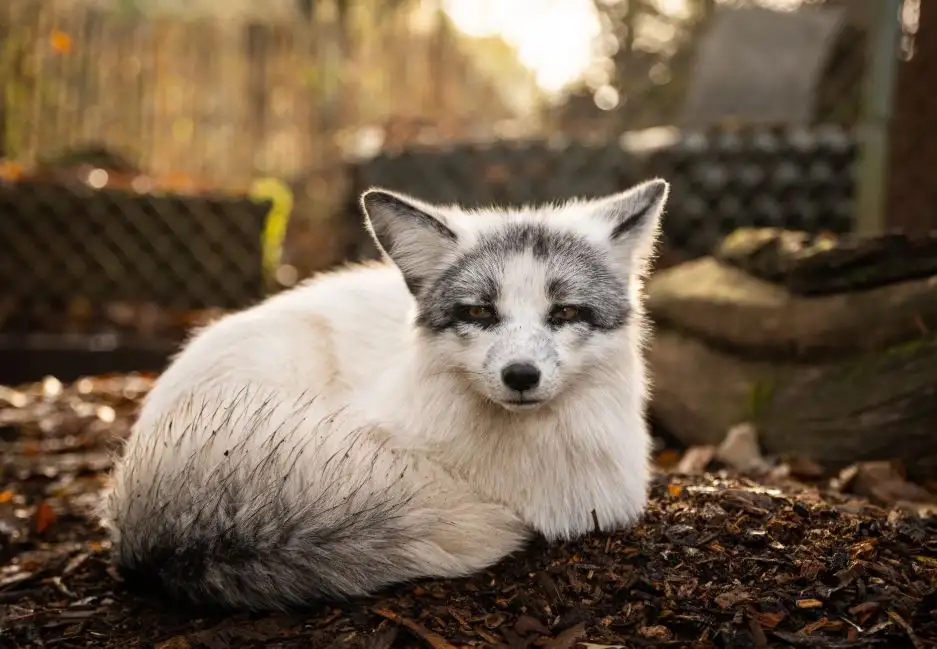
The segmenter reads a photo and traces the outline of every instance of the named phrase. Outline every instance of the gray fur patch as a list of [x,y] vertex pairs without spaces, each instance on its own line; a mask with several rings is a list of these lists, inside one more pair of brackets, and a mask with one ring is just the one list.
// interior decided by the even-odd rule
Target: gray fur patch
[[[312,493],[287,489],[286,482],[294,477],[294,467],[303,455],[317,453],[315,428],[310,431],[300,415],[284,422],[259,450],[245,447],[250,437],[231,433],[266,429],[275,397],[271,394],[262,407],[248,415],[228,416],[186,462],[180,471],[147,473],[156,477],[145,482],[133,474],[126,476],[127,493],[119,500],[112,498],[109,507],[120,536],[113,549],[117,566],[129,589],[167,596],[183,604],[209,608],[283,609],[310,604],[321,598],[339,599],[367,594],[419,569],[401,550],[428,531],[401,524],[400,515],[414,494],[399,490],[375,492],[371,485],[373,477],[365,467],[374,465],[370,455],[343,453],[322,460],[324,483],[335,488]],[[223,461],[213,466],[204,456],[209,447],[231,437],[244,440],[223,451]],[[211,425],[213,412],[200,412],[180,438]],[[298,400],[295,413],[308,410],[308,401]],[[407,468],[403,463],[398,467],[401,479]],[[231,403],[218,405],[232,413]]]
[[566,232],[559,232],[539,223],[522,223],[508,225],[482,237],[478,243],[459,257],[417,297],[418,307],[417,325],[431,332],[450,330],[460,331],[453,308],[460,303],[492,303],[497,300],[506,263],[512,256],[529,253],[545,264],[548,270],[548,293],[556,305],[574,304],[588,309],[590,329],[613,330],[625,325],[629,311],[626,286],[611,268],[605,253],[580,236]]

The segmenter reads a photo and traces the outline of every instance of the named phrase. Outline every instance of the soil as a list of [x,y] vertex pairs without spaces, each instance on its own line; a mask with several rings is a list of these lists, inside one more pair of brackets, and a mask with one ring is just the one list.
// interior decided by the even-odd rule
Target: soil
[[937,520],[906,506],[885,506],[820,485],[776,477],[757,481],[722,471],[683,476],[661,469],[654,481],[652,502],[642,525],[616,535],[596,534],[566,545],[535,541],[527,550],[470,579],[405,584],[370,600],[318,605],[290,615],[205,615],[176,609],[125,592],[109,565],[107,540],[93,513],[114,454],[151,382],[144,376],[120,376],[81,380],[66,387],[54,379],[17,389],[0,389],[0,647],[157,647],[161,649],[281,647],[453,648],[462,646],[560,649],[626,647],[937,647]]

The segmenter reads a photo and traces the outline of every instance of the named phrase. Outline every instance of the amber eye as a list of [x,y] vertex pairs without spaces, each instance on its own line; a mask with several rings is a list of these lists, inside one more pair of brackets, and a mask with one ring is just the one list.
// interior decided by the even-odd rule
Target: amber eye
[[553,310],[550,315],[550,319],[556,322],[568,322],[576,320],[580,317],[580,309],[574,306],[560,306]]
[[493,310],[489,307],[481,305],[468,306],[466,313],[467,317],[474,320],[489,320],[493,318],[494,314]]

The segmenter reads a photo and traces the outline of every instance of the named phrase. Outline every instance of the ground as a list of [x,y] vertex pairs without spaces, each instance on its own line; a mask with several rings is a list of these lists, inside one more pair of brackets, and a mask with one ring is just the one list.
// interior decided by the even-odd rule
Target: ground
[[903,507],[882,507],[854,496],[780,478],[757,482],[725,473],[683,476],[661,472],[654,481],[652,504],[641,526],[617,535],[595,534],[576,543],[550,545],[540,541],[481,575],[458,581],[432,581],[402,586],[371,600],[316,607],[290,615],[199,616],[125,593],[109,566],[107,538],[92,514],[113,455],[150,383],[145,377],[87,378],[66,387],[54,380],[21,389],[0,388],[0,647],[157,647],[164,649],[247,647],[367,647],[371,649],[478,646],[558,648],[659,647],[937,647],[937,520]]

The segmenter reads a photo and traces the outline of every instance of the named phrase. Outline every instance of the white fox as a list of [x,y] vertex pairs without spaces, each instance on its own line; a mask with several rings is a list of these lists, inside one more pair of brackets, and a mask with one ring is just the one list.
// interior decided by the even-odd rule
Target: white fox
[[127,581],[185,603],[257,610],[291,608],[319,600],[371,595],[390,584],[426,577],[459,577],[484,569],[517,550],[537,531],[550,540],[572,539],[594,529],[615,530],[634,524],[645,510],[650,469],[645,411],[648,387],[642,350],[647,331],[641,285],[655,248],[669,185],[658,178],[606,198],[524,208],[475,210],[429,204],[401,194],[374,188],[361,196],[368,226],[386,260],[324,274],[206,327],[193,337],[148,394],[104,502],[104,519],[112,531],[116,564]]

